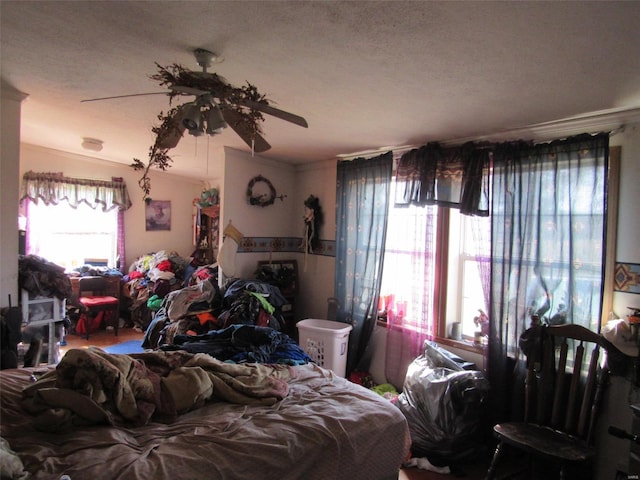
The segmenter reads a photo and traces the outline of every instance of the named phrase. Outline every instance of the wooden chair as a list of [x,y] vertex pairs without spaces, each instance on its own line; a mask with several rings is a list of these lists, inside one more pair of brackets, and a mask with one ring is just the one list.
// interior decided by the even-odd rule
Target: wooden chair
[[[608,381],[608,370],[605,353],[600,351],[612,347],[610,343],[600,335],[578,325],[562,325],[558,326],[535,326],[528,330],[529,338],[521,347],[527,358],[527,373],[525,383],[525,404],[524,421],[502,423],[494,426],[494,433],[499,441],[487,474],[487,480],[493,479],[499,461],[506,445],[513,447],[529,455],[529,462],[525,468],[530,474],[534,459],[542,461],[539,465],[555,465],[559,470],[559,478],[564,479],[578,467],[588,467],[595,453],[593,442],[595,421],[599,411],[604,389]],[[573,359],[567,357],[573,343]],[[604,359],[603,365],[598,364],[601,352]]]
[[88,276],[80,278],[78,285],[78,290],[79,302],[82,306],[84,311],[82,312],[85,318],[86,337],[88,340],[91,329],[92,319],[94,319],[103,312],[104,320],[107,325],[112,324],[116,336],[118,335],[119,319],[119,302],[118,293],[112,291],[107,278],[100,276]]

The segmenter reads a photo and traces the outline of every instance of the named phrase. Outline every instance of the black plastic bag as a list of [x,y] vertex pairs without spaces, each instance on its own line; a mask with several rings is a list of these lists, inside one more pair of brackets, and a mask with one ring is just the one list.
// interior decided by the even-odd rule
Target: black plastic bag
[[425,342],[424,353],[415,359],[408,368],[402,393],[398,397],[397,405],[405,416],[408,422],[412,440],[412,455],[419,457],[427,457],[432,463],[441,465],[464,461],[476,456],[482,441],[480,428],[483,418],[483,411],[489,388],[489,383],[481,372],[474,369],[475,365],[465,361],[431,342]]

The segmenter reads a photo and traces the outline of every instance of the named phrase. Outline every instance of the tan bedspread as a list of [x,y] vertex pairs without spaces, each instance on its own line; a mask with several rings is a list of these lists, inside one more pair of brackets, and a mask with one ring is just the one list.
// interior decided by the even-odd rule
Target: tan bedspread
[[272,480],[289,479],[321,480],[334,479],[364,480],[397,479],[399,466],[406,457],[410,443],[407,423],[399,409],[380,396],[314,365],[294,367],[295,375],[288,380],[288,395],[271,405],[240,404],[216,401],[178,416],[172,423],[152,421],[140,427],[107,425],[77,426],[65,433],[43,433],[35,429],[32,416],[23,411],[22,389],[30,383],[30,369],[0,371],[0,434],[19,455],[33,479],[57,479],[66,472],[73,480],[154,479],[244,479]]
[[293,376],[291,367],[279,365],[225,363],[205,354],[192,354],[180,351],[168,352],[159,351],[130,355],[109,354],[95,346],[87,349],[73,349],[67,352],[56,368],[25,389],[24,409],[37,416],[35,427],[45,431],[66,430],[77,424],[131,423],[137,426],[144,425],[152,418],[171,420],[179,414],[202,406],[212,400],[243,404],[272,405],[289,394],[287,380]]

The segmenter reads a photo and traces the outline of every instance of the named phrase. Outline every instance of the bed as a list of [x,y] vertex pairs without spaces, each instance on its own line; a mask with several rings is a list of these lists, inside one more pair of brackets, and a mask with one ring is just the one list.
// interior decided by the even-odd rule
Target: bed
[[[82,422],[64,423],[48,432],[35,420],[41,416],[25,411],[34,411],[29,401],[33,396],[34,385],[44,385],[46,379],[57,378],[65,368],[25,368],[0,371],[1,436],[18,456],[32,479],[58,479],[65,473],[73,480],[86,479],[260,479],[397,479],[399,468],[409,453],[410,437],[405,416],[390,401],[319,366],[310,364],[277,367],[277,378],[286,382],[286,393],[279,387],[257,402],[213,399],[195,401],[191,407],[183,405],[176,416],[166,415],[160,420],[153,415],[143,419],[111,417],[112,424],[82,418]],[[150,355],[177,355],[191,362],[196,358],[208,365],[213,361],[209,355],[181,352],[149,352],[142,354],[113,356],[119,361],[147,361]],[[110,355],[93,347],[78,354],[81,361],[87,355]],[[264,364],[244,364],[246,368],[270,367]],[[221,362],[214,367],[224,369],[228,363]],[[61,362],[70,357],[70,350]]]

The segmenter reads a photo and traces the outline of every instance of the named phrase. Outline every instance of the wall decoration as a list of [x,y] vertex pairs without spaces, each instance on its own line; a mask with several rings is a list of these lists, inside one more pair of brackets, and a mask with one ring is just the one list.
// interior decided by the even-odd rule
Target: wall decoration
[[[261,175],[259,175],[250,180],[248,185],[246,194],[248,203],[251,205],[265,207],[273,204],[276,198],[276,189],[270,181]],[[282,201],[285,196],[284,196],[279,197]]]
[[146,231],[167,231],[171,230],[171,201],[165,200],[151,200],[146,203],[145,215],[146,221]]
[[625,292],[627,293],[640,294],[640,264],[626,263],[616,262],[615,266],[614,281],[614,291]]
[[[271,254],[276,252],[281,253],[304,253],[301,237],[258,237],[244,236],[238,248],[238,253],[267,253]],[[322,256],[335,257],[335,253],[336,249],[335,240],[318,240],[318,246],[314,250],[313,254]]]
[[304,253],[313,253],[313,250],[318,246],[319,238],[319,231],[323,221],[323,213],[317,197],[313,195],[310,195],[304,202],[304,220],[305,226],[302,246]]

